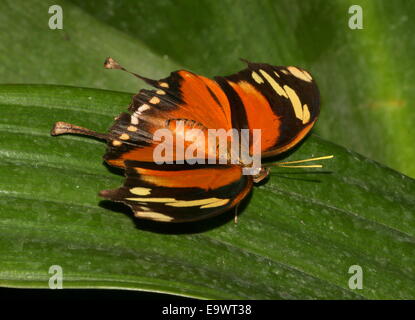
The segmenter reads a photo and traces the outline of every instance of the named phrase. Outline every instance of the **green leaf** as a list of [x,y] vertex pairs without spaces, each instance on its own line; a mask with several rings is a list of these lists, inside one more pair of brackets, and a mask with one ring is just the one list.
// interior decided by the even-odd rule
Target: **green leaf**
[[[52,264],[63,267],[63,288],[119,288],[160,292],[200,298],[235,299],[313,299],[317,298],[356,299],[415,298],[415,218],[414,214],[415,194],[414,180],[348,150],[313,135],[289,156],[290,160],[333,154],[335,158],[324,162],[324,170],[274,168],[269,182],[254,187],[252,195],[240,208],[238,225],[232,222],[233,211],[209,220],[181,225],[157,223],[134,219],[128,208],[103,201],[97,195],[99,190],[118,187],[124,179],[103,164],[104,144],[91,139],[74,136],[50,137],[49,131],[55,121],[63,120],[104,132],[113,121],[113,117],[126,108],[131,98],[130,94],[99,90],[59,86],[1,85],[0,93],[0,286],[47,288]],[[349,289],[349,267],[359,265],[363,271],[363,290]]]
[[[415,49],[415,19],[411,19],[415,12],[415,2],[411,0],[306,0],[197,0],[154,0],[140,1],[84,0],[54,1],[63,8],[63,30],[50,30],[48,26],[50,2],[39,0],[24,1],[3,0],[0,15],[0,27],[3,31],[0,46],[0,83],[41,83],[69,85],[134,92],[138,89],[137,82],[126,74],[104,72],[102,63],[106,56],[112,56],[129,68],[152,78],[166,77],[173,69],[184,68],[209,76],[232,74],[243,68],[238,57],[279,65],[297,65],[311,71],[320,88],[322,100],[322,113],[315,130],[322,137],[352,149],[415,178],[415,156],[413,124],[415,120],[415,92],[412,87],[415,78],[413,53]],[[363,30],[351,30],[348,26],[350,5],[360,5],[363,10]]]

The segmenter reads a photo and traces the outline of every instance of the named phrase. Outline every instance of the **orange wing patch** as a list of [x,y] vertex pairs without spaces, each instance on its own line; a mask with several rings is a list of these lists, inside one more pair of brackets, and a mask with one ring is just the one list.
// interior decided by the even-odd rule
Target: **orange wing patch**
[[250,129],[261,129],[261,149],[266,150],[274,145],[279,136],[279,131],[280,121],[277,115],[273,111],[266,98],[252,85],[245,81],[240,81],[236,83],[229,81],[228,82],[237,93],[241,99],[245,107],[248,123]]
[[[182,118],[191,119],[204,124],[208,129],[217,129],[221,128],[227,130],[231,128],[230,113],[230,108],[228,100],[223,92],[220,88],[214,81],[204,77],[196,75],[190,72],[182,70],[177,73],[183,78],[180,86],[183,102],[180,106],[181,107],[175,116],[178,118]],[[184,110],[188,111],[188,115],[186,117],[183,112]]]
[[206,190],[211,190],[219,188],[237,181],[241,178],[241,169],[237,166],[232,166],[225,169],[218,168],[216,167],[191,170],[165,171],[142,168],[136,167],[135,169],[138,174],[140,174],[141,179],[146,182],[172,188],[193,188],[197,187]]

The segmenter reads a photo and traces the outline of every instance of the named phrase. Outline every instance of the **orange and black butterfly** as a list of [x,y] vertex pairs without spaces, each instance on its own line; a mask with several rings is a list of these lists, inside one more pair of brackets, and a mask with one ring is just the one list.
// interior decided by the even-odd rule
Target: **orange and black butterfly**
[[[51,135],[68,133],[89,135],[106,140],[108,144],[104,159],[108,164],[125,170],[126,179],[123,186],[114,190],[104,190],[100,192],[101,196],[110,200],[124,203],[131,207],[136,217],[158,221],[173,222],[194,221],[217,215],[234,207],[241,202],[252,189],[253,183],[264,179],[270,171],[264,166],[255,176],[243,174],[244,163],[240,162],[212,163],[208,161],[194,164],[180,161],[182,156],[175,152],[177,139],[172,141],[173,152],[170,156],[170,164],[160,165],[154,161],[154,153],[161,140],[154,137],[160,128],[177,134],[177,126],[180,121],[185,134],[196,128],[203,133],[207,133],[209,129],[248,129],[249,133],[256,129],[261,129],[259,153],[261,157],[270,157],[291,149],[304,138],[313,126],[319,114],[319,93],[316,83],[307,71],[294,66],[284,67],[246,61],[247,68],[233,75],[211,79],[183,70],[172,72],[169,77],[159,80],[152,80],[137,74],[131,73],[155,88],[151,90],[142,89],[138,94],[134,95],[128,111],[119,115],[107,134],[103,134],[63,122],[57,122],[52,130]],[[110,57],[105,62],[105,68],[126,70]],[[194,155],[194,158],[209,158],[213,155],[207,148],[203,154]],[[185,147],[194,142],[196,138],[185,141]],[[252,154],[253,141],[248,145]]]

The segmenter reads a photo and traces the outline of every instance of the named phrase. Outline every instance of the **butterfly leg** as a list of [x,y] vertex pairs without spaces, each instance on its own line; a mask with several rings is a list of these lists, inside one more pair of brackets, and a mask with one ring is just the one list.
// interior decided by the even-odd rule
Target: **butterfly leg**
[[254,183],[258,183],[267,178],[270,172],[270,168],[266,167],[262,167],[260,171],[257,175],[253,176],[253,181]]

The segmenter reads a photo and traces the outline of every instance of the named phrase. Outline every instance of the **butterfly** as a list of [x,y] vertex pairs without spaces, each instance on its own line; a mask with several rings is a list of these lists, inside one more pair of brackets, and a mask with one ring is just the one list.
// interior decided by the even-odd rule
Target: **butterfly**
[[[254,184],[266,178],[269,173],[269,167],[263,166],[253,174],[244,174],[243,170],[247,166],[238,159],[234,162],[208,162],[213,159],[222,160],[224,153],[215,153],[220,147],[215,143],[205,148],[206,138],[212,130],[244,130],[249,133],[245,141],[249,155],[255,154],[261,158],[271,157],[291,149],[304,139],[315,123],[320,112],[319,91],[315,82],[309,72],[294,66],[274,66],[263,63],[254,63],[244,60],[248,67],[237,73],[229,76],[217,76],[212,79],[184,70],[172,72],[167,78],[153,80],[127,70],[112,58],[107,58],[103,66],[109,69],[120,69],[130,73],[154,88],[143,89],[133,96],[128,111],[120,114],[106,135],[64,122],[56,122],[51,132],[52,135],[69,134],[89,135],[107,141],[107,150],[103,159],[110,165],[125,170],[126,179],[120,188],[100,191],[100,196],[113,201],[126,203],[138,218],[167,222],[182,222],[199,220],[217,215],[238,205],[250,192]],[[179,135],[185,149],[195,144],[202,146],[201,153],[187,152],[194,163],[185,162],[184,154],[178,151]],[[162,143],[170,147],[166,163],[160,165],[153,156]],[[165,142],[157,135],[162,130],[173,133],[173,140]],[[254,152],[255,142],[248,140],[258,128],[261,133],[257,145],[261,146]],[[229,144],[234,139],[227,135],[224,149],[226,157],[230,152]]]

